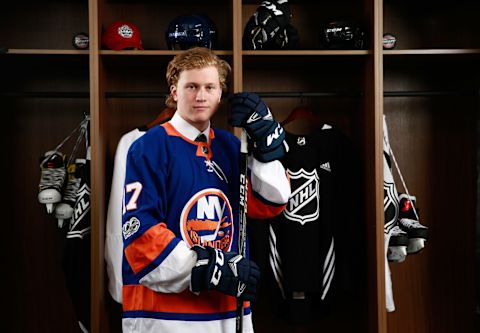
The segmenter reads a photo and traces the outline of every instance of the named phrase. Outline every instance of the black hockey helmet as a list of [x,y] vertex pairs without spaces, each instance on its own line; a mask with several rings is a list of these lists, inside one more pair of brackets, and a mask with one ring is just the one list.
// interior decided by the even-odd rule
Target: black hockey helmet
[[320,34],[320,47],[323,49],[364,49],[366,45],[365,40],[365,32],[357,25],[347,21],[333,21],[322,26]]
[[192,47],[201,46],[213,49],[216,43],[216,34],[217,36],[216,28],[213,21],[206,14],[197,14],[193,15],[188,15],[180,16],[171,21],[168,26],[165,35],[168,49],[173,50],[185,50]]

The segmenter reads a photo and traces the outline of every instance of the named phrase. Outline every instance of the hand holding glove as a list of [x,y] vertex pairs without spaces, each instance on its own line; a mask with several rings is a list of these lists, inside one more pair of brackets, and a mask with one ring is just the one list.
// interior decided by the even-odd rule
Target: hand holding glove
[[192,270],[191,279],[191,292],[199,292],[203,290],[210,290],[214,289],[226,294],[236,297],[242,300],[254,301],[256,293],[256,285],[260,276],[260,271],[258,266],[253,262],[234,252],[226,252],[210,247],[193,246],[191,249],[197,253],[197,262]]
[[262,162],[269,162],[281,158],[288,151],[288,147],[285,141],[285,132],[283,128],[273,117],[268,107],[259,96],[253,93],[244,92],[233,94],[229,100],[231,107],[230,124],[235,127],[241,127],[245,129],[250,137],[253,141],[255,146],[253,152],[255,157]]

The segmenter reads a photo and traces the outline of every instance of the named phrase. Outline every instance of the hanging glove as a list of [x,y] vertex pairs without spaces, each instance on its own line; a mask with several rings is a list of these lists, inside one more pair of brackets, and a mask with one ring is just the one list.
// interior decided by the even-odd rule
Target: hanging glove
[[235,127],[241,127],[245,129],[254,144],[253,154],[260,162],[268,162],[282,158],[288,150],[288,146],[285,141],[285,132],[283,128],[273,117],[268,107],[259,96],[253,93],[246,92],[238,93],[232,95],[229,100],[231,107],[231,112],[229,120],[230,124]]
[[192,271],[190,288],[192,292],[199,292],[203,290],[217,290],[221,292],[238,298],[242,300],[254,301],[256,293],[256,285],[260,276],[260,269],[255,263],[234,252],[226,252],[210,247],[204,247],[196,245],[191,248],[197,253],[197,262]]

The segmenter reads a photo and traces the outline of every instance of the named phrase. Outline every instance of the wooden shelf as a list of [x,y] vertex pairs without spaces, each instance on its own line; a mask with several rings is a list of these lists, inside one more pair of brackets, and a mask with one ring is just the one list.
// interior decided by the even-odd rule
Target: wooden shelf
[[329,56],[333,55],[338,56],[349,56],[368,55],[374,53],[370,50],[248,50],[241,53],[246,56],[269,56],[273,55],[290,56]]
[[79,50],[57,49],[7,49],[9,50],[5,53],[8,54],[22,54],[43,55],[87,55],[89,54],[89,50]]
[[400,55],[440,55],[463,54],[480,54],[480,49],[474,48],[469,49],[415,49],[383,50],[383,54],[388,56],[393,55],[391,56]]
[[[118,51],[110,50],[100,50],[100,55],[116,55],[139,56],[173,56],[182,52],[183,51],[177,50],[122,50]],[[234,53],[229,50],[215,50],[216,55],[231,55]]]

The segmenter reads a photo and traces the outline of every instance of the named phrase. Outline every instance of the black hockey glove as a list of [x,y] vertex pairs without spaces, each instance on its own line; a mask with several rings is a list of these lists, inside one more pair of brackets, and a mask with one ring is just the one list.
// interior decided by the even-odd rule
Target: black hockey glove
[[285,141],[285,132],[283,128],[278,122],[274,120],[272,114],[267,106],[259,96],[253,93],[244,92],[233,94],[229,99],[231,106],[230,124],[235,127],[240,127],[244,128],[254,143],[253,155],[261,162],[268,162],[282,158],[289,149]]
[[250,18],[245,27],[243,37],[243,48],[252,50],[263,49],[268,49],[272,46],[267,46],[267,42],[273,39],[279,32],[279,31],[284,29],[289,22],[291,14],[288,3],[288,0],[277,0],[275,1],[263,1],[251,18]]
[[260,276],[260,271],[258,266],[253,262],[234,252],[226,252],[210,247],[193,246],[192,248],[197,254],[197,262],[192,270],[191,279],[191,292],[199,292],[203,290],[217,290],[221,292],[238,298],[242,300],[254,301],[256,293],[256,285]]

